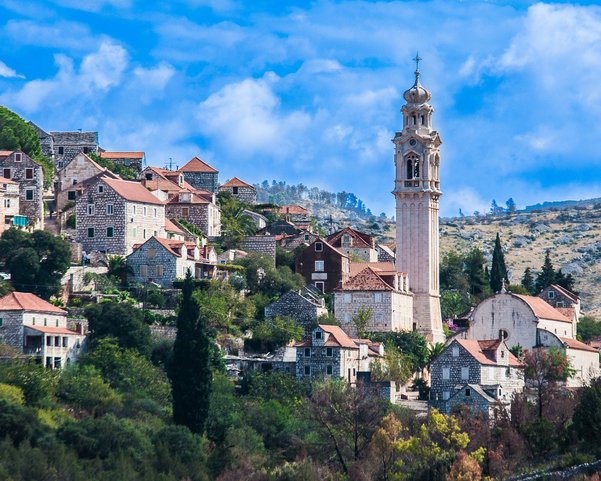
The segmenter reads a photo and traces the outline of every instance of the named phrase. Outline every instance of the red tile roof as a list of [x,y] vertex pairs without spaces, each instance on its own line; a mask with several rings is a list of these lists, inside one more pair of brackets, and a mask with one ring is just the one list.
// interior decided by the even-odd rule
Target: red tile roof
[[174,222],[167,218],[165,220],[165,230],[168,232],[173,232],[184,235],[184,231],[179,228]]
[[134,202],[146,203],[151,204],[164,205],[164,203],[147,190],[140,182],[129,181],[113,179],[106,177],[102,177],[102,180],[120,196],[126,200]]
[[24,327],[37,331],[49,334],[55,334],[78,335],[83,335],[75,331],[70,330],[66,328],[57,327],[43,326],[39,326],[25,325]]
[[[495,359],[495,353],[499,345],[503,341],[497,340],[476,340],[456,339],[456,342],[460,345],[473,357],[481,364],[488,365],[500,365]],[[509,357],[509,365],[518,367],[522,366],[522,363],[507,349],[507,353]]]
[[31,293],[17,292],[11,292],[0,299],[0,311],[14,311],[12,310],[22,311],[51,312],[59,314],[66,314],[66,311],[59,308]]
[[395,289],[377,274],[375,270],[370,267],[365,267],[361,272],[353,276],[338,289],[336,290],[347,291],[392,291]]
[[214,173],[218,173],[218,171],[197,157],[193,157],[190,161],[178,170],[178,172],[197,172]]
[[524,301],[532,310],[536,317],[543,319],[554,320],[562,322],[572,323],[572,320],[563,315],[563,314],[539,297],[516,294],[511,294],[514,296]]
[[587,351],[592,352],[598,352],[598,349],[592,346],[571,338],[566,338],[560,337],[560,340],[565,344],[571,349]]
[[369,267],[377,272],[395,272],[396,270],[393,262],[351,262],[350,267],[350,275],[355,276],[366,268]]
[[0,177],[0,183],[12,184],[16,184],[17,182],[14,181],[3,177]]
[[575,303],[577,302],[579,298],[577,295],[570,291],[556,284],[551,284],[553,285],[549,286],[561,293],[565,296],[567,297]]
[[100,152],[100,157],[107,159],[118,159],[122,158],[133,159],[140,159],[144,158],[145,154],[144,152],[108,152]]
[[6,157],[10,156],[13,152],[14,151],[0,151],[0,157]]
[[257,189],[253,186],[243,181],[236,177],[234,177],[228,181],[220,187],[247,187],[255,190]]
[[332,341],[336,345],[341,347],[354,348],[358,348],[357,344],[338,326],[330,325],[322,325],[318,325],[322,330],[330,335],[325,345],[331,345]]
[[278,207],[278,211],[280,214],[284,214],[303,215],[308,215],[309,211],[305,208],[301,206],[297,205],[286,205]]
[[576,309],[572,307],[557,307],[554,309],[556,309],[566,317],[573,320],[575,315]]
[[357,247],[368,248],[372,247],[373,237],[361,232],[355,230],[349,227],[346,227],[340,231],[331,235],[327,237],[328,242],[339,247],[340,242],[343,235],[349,235],[354,240],[352,247],[355,248]]

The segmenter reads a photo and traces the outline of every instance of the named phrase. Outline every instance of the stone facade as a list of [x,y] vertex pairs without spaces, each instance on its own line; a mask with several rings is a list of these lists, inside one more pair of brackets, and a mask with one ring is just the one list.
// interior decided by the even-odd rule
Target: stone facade
[[132,169],[138,174],[142,172],[146,161],[144,152],[111,152],[103,151],[99,154],[101,158],[109,160],[119,165]]
[[403,130],[395,134],[393,141],[395,148],[394,160],[396,168],[394,194],[396,201],[396,264],[398,272],[408,272],[414,297],[414,318],[417,322],[417,329],[432,342],[444,342],[439,294],[439,199],[441,195],[439,174],[441,137],[432,128],[432,117],[433,109],[429,102],[432,96],[419,82],[420,73],[416,69],[414,85],[404,93],[406,104],[402,107],[403,117]]
[[367,234],[355,230],[347,227],[338,232],[331,235],[326,238],[329,244],[343,252],[352,260],[368,262],[378,262],[378,253],[375,247],[375,239]]
[[232,196],[242,202],[249,204],[255,204],[257,197],[257,192],[255,187],[235,177],[224,184],[218,188],[220,192],[230,192]]
[[98,132],[78,132],[49,132],[52,137],[53,158],[57,169],[61,169],[76,156],[79,152],[88,153],[97,153],[99,149],[98,144]]
[[280,241],[280,246],[284,249],[288,251],[294,251],[301,246],[307,247],[314,242],[318,237],[318,235],[308,231],[302,231],[299,233],[294,235],[288,236],[283,237]]
[[9,228],[13,225],[13,217],[19,215],[19,184],[11,180],[0,177],[0,234],[5,230]]
[[189,191],[185,191],[178,194],[170,199],[166,205],[166,216],[170,219],[183,219],[198,227],[209,239],[221,236],[221,212],[219,206]]
[[[445,413],[450,413],[453,406],[458,404],[459,400],[470,397],[474,386],[479,387],[474,394],[477,400],[472,407],[487,412],[492,408],[492,403],[500,403],[506,405],[510,403],[514,393],[521,392],[524,387],[523,365],[511,354],[506,344],[502,341],[458,340],[454,339],[446,348],[432,363],[430,372],[431,380],[430,405]],[[450,401],[459,391],[463,391],[454,401]]]
[[218,171],[201,160],[197,157],[193,157],[188,163],[178,170],[179,173],[183,173],[186,181],[196,189],[212,192],[218,192]]
[[276,240],[275,236],[263,235],[258,235],[254,236],[248,236],[241,242],[241,249],[249,253],[258,253],[270,257],[275,265],[276,251]]
[[580,298],[575,294],[558,285],[552,284],[540,292],[537,297],[539,297],[571,319],[576,323],[579,321],[581,314],[581,305]]
[[303,327],[307,333],[314,328],[317,323],[320,316],[328,314],[324,300],[315,296],[308,291],[302,294],[295,291],[289,291],[280,297],[279,299],[265,307],[265,317],[269,319],[279,316],[286,316],[295,320],[298,325]]
[[0,152],[0,176],[11,180],[18,183],[19,187],[19,209],[20,215],[26,216],[28,220],[28,227],[34,229],[43,229],[44,213],[43,203],[44,181],[44,175],[42,167],[27,155],[19,150],[14,152]]
[[343,283],[348,280],[350,271],[350,262],[348,256],[331,246],[323,239],[317,238],[314,242],[300,253],[296,259],[296,272],[301,274],[305,279],[307,285],[312,285],[321,291],[327,293],[331,293]]
[[56,205],[57,211],[62,211],[65,206],[70,202],[75,203],[79,194],[81,194],[84,183],[90,179],[100,174],[105,174],[107,170],[99,165],[89,157],[82,153],[78,153],[75,157],[56,173],[55,191]]
[[29,120],[28,124],[35,130],[41,145],[42,150],[42,154],[46,157],[50,159],[54,162],[54,140],[51,134],[45,131],[35,124]]
[[[103,177],[91,183],[83,195],[77,199],[76,208],[76,217],[77,237],[85,252],[98,251],[115,254],[126,255],[132,252],[134,245],[145,241],[154,235],[164,238],[165,214],[165,205],[153,196],[140,183],[111,179]],[[132,192],[140,196],[138,200],[128,200],[133,196],[125,196],[117,190],[123,190],[127,193]]]

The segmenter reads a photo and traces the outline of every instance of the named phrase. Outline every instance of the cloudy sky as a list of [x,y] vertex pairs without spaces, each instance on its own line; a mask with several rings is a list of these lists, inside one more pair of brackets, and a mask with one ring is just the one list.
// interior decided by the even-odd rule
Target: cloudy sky
[[512,196],[520,207],[542,201],[601,197],[601,8],[587,3],[537,3],[524,0],[479,2],[446,0],[422,2],[215,0],[167,0],[152,2],[137,0],[0,0],[0,102],[48,130],[98,130],[102,147],[114,150],[145,150],[149,164],[164,166],[170,158],[179,166],[196,154],[220,170],[222,182],[235,175],[249,182],[275,179],[356,193],[376,212],[393,213],[393,147],[390,139],[401,126],[402,92],[413,84],[414,54],[419,49],[423,84],[432,91],[436,127],[444,140],[441,171],[444,215],[487,210],[493,197],[500,203]]

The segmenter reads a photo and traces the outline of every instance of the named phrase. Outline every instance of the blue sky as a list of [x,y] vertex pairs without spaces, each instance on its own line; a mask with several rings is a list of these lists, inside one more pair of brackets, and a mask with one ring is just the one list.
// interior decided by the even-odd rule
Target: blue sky
[[443,139],[441,208],[443,215],[487,210],[493,197],[500,203],[512,196],[520,207],[541,201],[601,197],[601,8],[592,4],[491,1],[368,2],[342,1],[289,2],[222,0],[64,0],[44,1],[0,0],[0,102],[48,130],[99,130],[101,146],[113,150],[145,150],[149,164],[164,166],[170,157],[179,166],[196,154],[220,170],[222,182],[235,175],[249,182],[277,179],[357,193],[374,212],[393,213],[393,133],[401,128],[402,92],[413,83],[413,57],[419,49],[423,84],[433,92],[434,122]]

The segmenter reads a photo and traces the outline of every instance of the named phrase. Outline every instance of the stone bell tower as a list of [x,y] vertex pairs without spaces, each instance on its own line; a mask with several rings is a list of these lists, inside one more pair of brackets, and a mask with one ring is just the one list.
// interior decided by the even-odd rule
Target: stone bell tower
[[405,104],[401,109],[403,116],[403,130],[396,133],[393,142],[395,146],[395,165],[396,169],[394,194],[396,201],[396,270],[409,273],[409,285],[414,295],[413,306],[413,322],[417,330],[431,342],[444,342],[439,294],[439,199],[441,195],[439,173],[441,139],[438,133],[432,129],[432,118],[433,108],[429,103],[432,94],[420,84],[419,55],[415,57],[416,67],[414,85],[404,93]]

